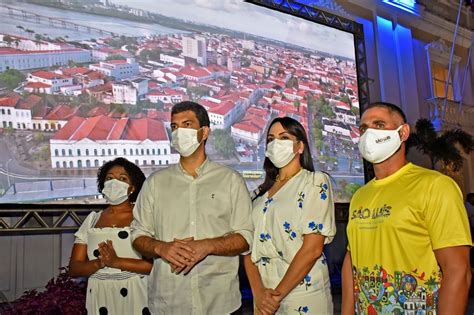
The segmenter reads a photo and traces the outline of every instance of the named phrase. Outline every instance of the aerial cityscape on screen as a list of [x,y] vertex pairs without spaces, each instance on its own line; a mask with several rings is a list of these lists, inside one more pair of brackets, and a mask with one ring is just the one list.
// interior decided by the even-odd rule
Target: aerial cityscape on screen
[[206,147],[210,159],[230,166],[243,174],[251,191],[262,181],[266,128],[273,118],[287,116],[297,119],[307,130],[316,169],[327,171],[334,180],[335,201],[346,202],[364,180],[362,162],[357,148],[359,113],[358,87],[353,38],[351,34],[249,3],[230,1],[195,1],[191,0],[135,1],[83,0],[71,2],[43,1],[1,1],[0,7],[0,202],[100,202],[95,181],[97,169],[105,162],[121,156],[139,165],[147,175],[156,170],[178,162],[180,156],[170,145],[170,110],[175,103],[187,100],[197,101],[207,109],[211,122],[211,135]]

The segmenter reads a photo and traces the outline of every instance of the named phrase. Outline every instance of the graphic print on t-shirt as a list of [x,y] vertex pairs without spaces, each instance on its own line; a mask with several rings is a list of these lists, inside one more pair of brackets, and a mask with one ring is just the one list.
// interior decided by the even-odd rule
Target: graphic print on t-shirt
[[356,300],[356,309],[358,314],[366,314],[370,315],[381,314],[392,314],[435,315],[437,306],[441,275],[434,272],[428,276],[424,271],[413,270],[408,272],[404,271],[396,271],[392,274],[387,273],[383,266],[375,265],[371,270],[367,267],[358,269],[353,266],[354,288],[354,292]]
[[383,206],[376,208],[373,209],[360,207],[353,210],[351,216],[351,220],[355,220],[360,219],[362,220],[367,219],[376,219],[380,218],[389,217],[391,214],[392,206],[385,204]]
[[463,203],[461,190],[452,179],[435,171],[427,169],[408,163],[392,175],[381,179],[374,179],[358,190],[352,198],[349,213],[349,222],[347,228],[348,248],[353,266],[354,283],[357,300],[357,314],[401,314],[405,315],[436,314],[441,278],[441,271],[435,254],[437,250],[455,246],[471,246],[472,244],[466,212]]

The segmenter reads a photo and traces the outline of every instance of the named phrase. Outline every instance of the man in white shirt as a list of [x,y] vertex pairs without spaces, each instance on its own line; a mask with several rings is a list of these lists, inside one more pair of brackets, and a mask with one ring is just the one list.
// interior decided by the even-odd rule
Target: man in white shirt
[[149,307],[153,315],[164,314],[229,314],[239,309],[241,304],[238,275],[239,260],[238,255],[247,252],[252,241],[251,202],[244,180],[237,172],[208,160],[205,151],[205,143],[209,135],[209,118],[206,110],[197,103],[187,101],[176,104],[173,108],[171,117],[172,145],[180,154],[180,163],[154,173],[144,183],[134,209],[134,220],[131,225],[133,245],[143,255],[154,258],[154,265],[150,276],[148,292]]

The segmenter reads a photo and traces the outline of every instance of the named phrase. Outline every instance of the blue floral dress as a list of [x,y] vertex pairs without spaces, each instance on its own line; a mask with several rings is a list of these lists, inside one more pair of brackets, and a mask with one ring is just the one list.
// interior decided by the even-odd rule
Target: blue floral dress
[[[253,263],[257,265],[264,286],[268,288],[276,288],[288,269],[294,257],[303,244],[303,235],[313,233],[325,236],[325,244],[330,243],[336,232],[332,194],[329,177],[322,172],[311,172],[303,169],[283,186],[269,199],[268,192],[254,201],[252,214],[255,230],[251,256]],[[333,308],[328,269],[323,253],[310,271],[301,282],[282,302],[277,314],[333,314]]]

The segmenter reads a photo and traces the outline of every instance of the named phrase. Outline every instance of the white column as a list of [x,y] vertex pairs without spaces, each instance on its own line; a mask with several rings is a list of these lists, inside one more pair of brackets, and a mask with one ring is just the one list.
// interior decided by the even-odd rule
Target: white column
[[375,18],[375,35],[379,75],[381,95],[381,101],[389,102],[401,106],[400,84],[399,80],[398,67],[397,48],[392,21],[386,19],[377,15]]
[[[415,63],[413,41],[412,34],[410,29],[398,24],[395,28],[395,37],[397,50],[397,55],[399,75],[400,89],[401,103],[399,104],[406,115],[409,123],[414,124],[420,116],[420,112],[419,107],[421,104],[418,93],[417,84],[417,80],[415,68]],[[424,79],[430,80],[430,77]]]

